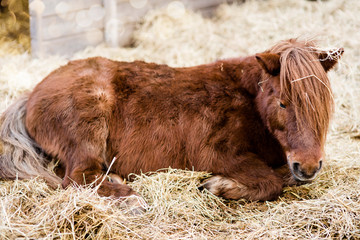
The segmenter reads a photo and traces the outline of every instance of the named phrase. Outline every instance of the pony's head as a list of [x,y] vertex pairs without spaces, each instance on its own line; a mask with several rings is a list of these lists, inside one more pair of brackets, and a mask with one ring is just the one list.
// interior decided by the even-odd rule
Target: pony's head
[[330,121],[334,107],[334,101],[330,84],[327,73],[335,64],[344,51],[342,48],[332,51],[327,52],[316,49],[313,42],[300,41],[295,39],[291,39],[279,43],[267,51],[256,55],[256,59],[264,71],[259,82],[259,93],[257,96],[257,104],[262,118],[269,131],[278,139],[287,157],[288,161],[289,167],[295,179],[301,181],[308,181],[314,179],[321,168],[324,155],[324,145]]

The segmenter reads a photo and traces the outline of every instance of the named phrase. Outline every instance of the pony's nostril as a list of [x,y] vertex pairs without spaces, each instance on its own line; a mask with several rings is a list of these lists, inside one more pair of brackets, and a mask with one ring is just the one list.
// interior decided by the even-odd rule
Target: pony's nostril
[[294,171],[298,172],[300,167],[300,163],[296,162],[294,162],[293,165],[293,171]]
[[319,164],[318,170],[320,170],[322,167],[323,161],[321,160],[320,159]]

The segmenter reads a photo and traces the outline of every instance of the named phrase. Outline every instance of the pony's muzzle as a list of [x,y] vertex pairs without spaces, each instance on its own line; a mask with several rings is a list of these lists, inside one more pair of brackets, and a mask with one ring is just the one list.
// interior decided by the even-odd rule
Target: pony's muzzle
[[314,179],[322,167],[322,160],[321,160],[316,164],[302,164],[299,162],[292,162],[290,168],[294,177],[297,181],[310,181]]

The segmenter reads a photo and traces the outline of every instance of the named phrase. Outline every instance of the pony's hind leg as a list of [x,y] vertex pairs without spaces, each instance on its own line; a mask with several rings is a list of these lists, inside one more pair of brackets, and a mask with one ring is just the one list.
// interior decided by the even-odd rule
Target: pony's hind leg
[[63,177],[62,187],[65,188],[70,185],[93,185],[98,187],[98,193],[102,196],[120,198],[133,195],[139,196],[136,192],[127,185],[123,183],[121,179],[118,175],[112,174],[105,176],[105,173],[103,169],[104,161],[101,157],[97,157],[89,155],[83,157],[82,154],[74,154],[77,158],[75,162],[67,165],[64,178]]
[[[97,65],[96,61],[102,60],[90,60],[86,76],[76,76],[75,70],[71,70],[69,75],[63,74],[68,78],[72,79],[66,87],[59,87],[53,84],[54,80],[62,79],[61,71],[58,72],[59,76],[54,75],[54,79],[50,76],[39,85],[33,92],[29,98],[27,107],[26,122],[26,126],[30,135],[39,145],[48,154],[59,159],[61,167],[58,172],[63,178],[62,187],[66,188],[70,185],[88,185],[95,186],[100,195],[116,198],[123,202],[124,197],[135,195],[139,195],[126,184],[111,182],[104,177],[104,166],[108,167],[112,157],[106,155],[107,149],[107,143],[109,136],[109,124],[115,105],[115,96],[112,85],[107,79],[110,76],[102,76],[108,71],[99,71],[98,74],[87,74],[92,72]],[[51,92],[46,92],[48,84],[50,86]],[[79,69],[83,71],[84,67]]]
[[113,174],[105,175],[102,165],[102,158],[93,158],[87,157],[86,161],[80,162],[78,161],[71,169],[67,170],[62,185],[65,188],[70,185],[91,185],[97,188],[98,195],[103,196],[110,197],[114,199],[118,199],[120,206],[125,206],[130,207],[132,213],[136,214],[144,212],[147,205],[146,204],[142,197],[129,186],[123,183],[121,178],[117,175]]
[[[58,174],[63,177],[62,186],[64,189],[70,185],[76,186],[81,185],[88,185],[95,186],[98,190],[99,195],[109,197],[117,198],[122,201],[126,197],[134,195],[140,197],[137,193],[127,185],[119,182],[111,181],[105,175],[104,166],[108,167],[109,163],[106,156],[106,152],[108,133],[108,125],[105,117],[100,117],[101,113],[96,114],[96,110],[82,109],[85,111],[81,115],[80,119],[65,127],[48,130],[49,134],[44,134],[46,141],[40,141],[45,151],[57,156],[60,161],[60,167]],[[48,124],[49,128],[55,126],[55,124]],[[48,144],[48,142],[56,142],[59,144]],[[36,137],[36,131],[32,134]]]
[[215,195],[229,199],[233,199],[237,200],[242,198],[255,201],[258,200],[263,201],[276,199],[281,194],[283,186],[283,179],[254,154],[249,153],[243,155],[237,159],[236,164],[228,165],[219,171],[215,172],[215,176],[208,179],[199,187],[200,190],[205,188],[206,189]]

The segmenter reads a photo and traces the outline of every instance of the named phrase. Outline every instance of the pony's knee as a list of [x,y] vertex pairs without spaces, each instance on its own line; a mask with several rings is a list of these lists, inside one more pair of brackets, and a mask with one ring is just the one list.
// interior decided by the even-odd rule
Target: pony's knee
[[72,184],[77,185],[86,185],[93,184],[98,185],[98,183],[102,181],[103,172],[102,170],[102,166],[100,163],[93,161],[89,161],[88,165],[84,164],[79,164],[75,166],[71,167],[72,166],[66,166],[65,175],[62,182],[62,187],[65,188]]

